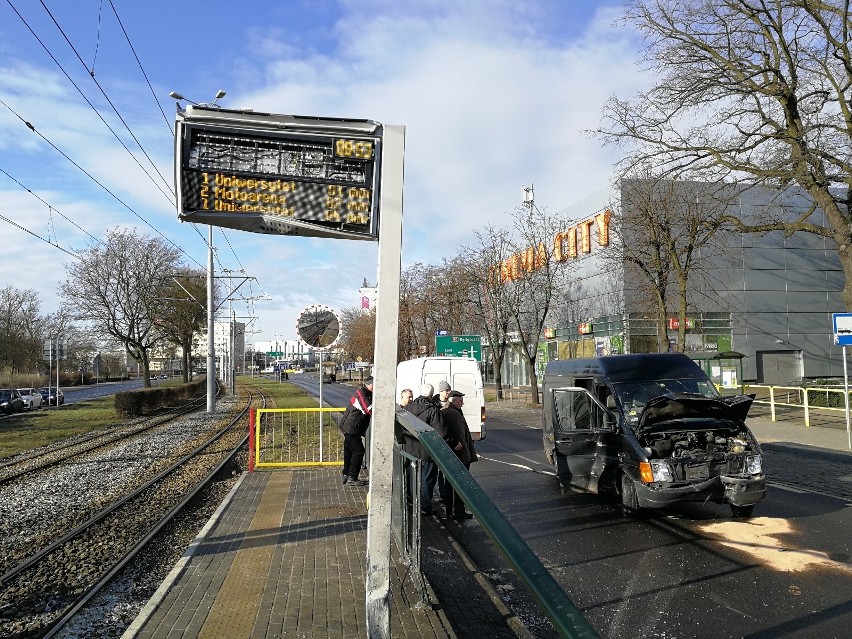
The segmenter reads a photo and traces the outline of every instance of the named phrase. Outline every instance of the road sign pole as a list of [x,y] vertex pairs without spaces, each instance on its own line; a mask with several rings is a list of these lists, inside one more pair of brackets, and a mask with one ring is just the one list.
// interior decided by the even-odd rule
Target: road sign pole
[[848,445],[849,449],[852,450],[852,427],[850,427],[850,410],[849,393],[846,345],[842,347],[843,358],[844,380],[844,391],[845,411]]

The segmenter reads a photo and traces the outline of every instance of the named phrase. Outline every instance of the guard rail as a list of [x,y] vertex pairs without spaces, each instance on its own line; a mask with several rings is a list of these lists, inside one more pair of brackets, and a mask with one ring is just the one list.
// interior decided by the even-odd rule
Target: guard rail
[[[407,411],[397,408],[396,419],[398,426],[420,442],[488,535],[499,548],[526,588],[536,600],[561,637],[569,639],[595,639],[599,637],[595,631],[525,542],[515,530],[440,436],[429,426]],[[418,503],[419,485],[412,483],[395,491],[402,499],[411,502],[403,504],[403,512],[411,514],[410,522],[413,530],[402,531],[402,538],[418,538],[420,511]],[[397,431],[396,458],[407,458],[415,469],[413,473],[402,472],[396,477],[401,481],[420,480],[419,461],[404,454],[399,445],[402,433]],[[420,558],[414,558],[418,566]],[[418,553],[420,544],[415,544]]]

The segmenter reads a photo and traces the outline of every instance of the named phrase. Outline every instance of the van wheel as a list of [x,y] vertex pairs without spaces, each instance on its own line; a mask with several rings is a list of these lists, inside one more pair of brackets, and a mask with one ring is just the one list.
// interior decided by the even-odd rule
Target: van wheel
[[621,481],[622,514],[626,517],[637,517],[640,513],[640,509],[634,481],[627,474],[621,474]]
[[568,466],[566,456],[554,450],[553,455],[555,471],[561,488],[564,491],[569,489],[571,481],[571,473]]
[[751,517],[754,509],[754,505],[742,506],[731,504],[730,503],[730,507],[734,518],[743,519],[747,519]]

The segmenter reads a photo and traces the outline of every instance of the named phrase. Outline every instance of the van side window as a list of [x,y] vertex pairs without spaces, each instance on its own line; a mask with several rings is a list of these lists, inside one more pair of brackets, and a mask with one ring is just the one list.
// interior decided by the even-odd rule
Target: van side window
[[553,397],[556,428],[562,431],[579,430],[588,430],[592,428],[592,408],[590,398],[584,393],[577,391],[554,391]]

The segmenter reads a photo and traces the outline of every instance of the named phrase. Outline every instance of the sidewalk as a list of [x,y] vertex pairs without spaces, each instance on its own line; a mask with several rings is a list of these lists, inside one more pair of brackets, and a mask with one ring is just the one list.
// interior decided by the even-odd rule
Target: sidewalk
[[[260,471],[243,475],[229,496],[122,638],[176,639],[285,638],[366,638],[365,612],[366,490],[362,487],[341,486],[339,467],[311,469]],[[491,639],[516,638],[525,629],[478,576],[436,518],[425,518],[422,525],[424,548],[423,566],[428,582],[428,602],[421,602],[406,565],[401,562],[394,543],[391,548],[390,637],[397,638],[470,639],[487,635]],[[433,576],[439,588],[432,589]]]
[[844,423],[838,421],[830,426],[805,426],[804,418],[786,417],[773,422],[768,414],[768,409],[763,412],[759,406],[751,412],[758,414],[747,418],[746,423],[762,446],[769,445],[774,449],[787,448],[799,453],[838,459],[842,461],[852,462],[852,452],[849,448],[849,439]]

